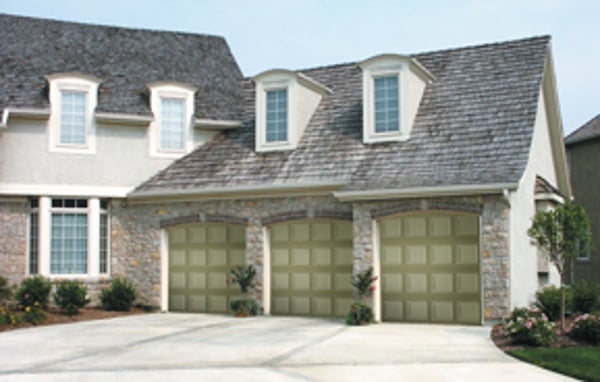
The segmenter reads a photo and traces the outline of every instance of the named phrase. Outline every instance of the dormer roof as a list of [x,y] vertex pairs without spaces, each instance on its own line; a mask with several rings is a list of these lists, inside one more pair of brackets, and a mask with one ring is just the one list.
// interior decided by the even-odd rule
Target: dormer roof
[[244,127],[227,132],[178,161],[139,187],[133,195],[174,194],[182,190],[189,193],[218,189],[230,189],[337,182],[343,191],[428,188],[474,186],[484,189],[497,185],[517,185],[527,165],[550,38],[544,36],[520,40],[404,56],[414,63],[419,62],[424,75],[430,74],[436,79],[428,84],[419,105],[409,141],[364,145],[362,130],[362,71],[358,62],[296,71],[331,89],[331,93],[323,98],[294,150],[260,153],[255,152],[255,84],[250,78],[242,82],[244,93]]

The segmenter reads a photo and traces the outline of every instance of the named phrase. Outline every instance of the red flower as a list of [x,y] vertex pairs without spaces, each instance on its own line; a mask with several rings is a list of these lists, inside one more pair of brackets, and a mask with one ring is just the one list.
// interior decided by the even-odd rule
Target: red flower
[[374,285],[370,287],[370,291],[373,292],[376,290],[376,285],[375,287]]

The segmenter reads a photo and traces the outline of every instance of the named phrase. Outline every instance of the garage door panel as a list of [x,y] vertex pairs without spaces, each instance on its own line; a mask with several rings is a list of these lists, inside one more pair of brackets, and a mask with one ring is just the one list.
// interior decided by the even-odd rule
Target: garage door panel
[[229,311],[228,302],[231,297],[239,295],[239,288],[233,283],[227,283],[228,271],[234,266],[245,264],[245,243],[239,239],[244,237],[245,228],[241,226],[231,226],[223,224],[204,223],[206,224],[192,224],[169,229],[169,309],[176,311],[223,313]]
[[344,316],[352,301],[352,289],[350,283],[353,259],[352,246],[352,223],[317,220],[305,220],[292,222],[277,223],[270,227],[271,247],[271,313],[277,314],[328,316]]
[[481,315],[480,296],[481,291],[479,255],[479,221],[477,216],[433,213],[425,213],[420,216],[410,215],[384,219],[380,223],[380,252],[383,320],[439,322],[479,323]]

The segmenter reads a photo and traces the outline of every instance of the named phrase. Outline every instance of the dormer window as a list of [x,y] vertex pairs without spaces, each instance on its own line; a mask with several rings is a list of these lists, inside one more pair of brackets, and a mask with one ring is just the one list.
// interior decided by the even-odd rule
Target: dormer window
[[287,70],[277,69],[259,74],[253,78],[256,84],[256,152],[278,151],[295,149],[312,116],[316,110],[323,96],[331,92],[328,88],[302,74]]
[[194,95],[196,88],[186,84],[171,82],[162,82],[148,85],[151,93],[150,102],[154,115],[154,119],[150,126],[150,155],[156,157],[177,158],[192,151],[194,144],[193,118],[194,114]]
[[399,131],[400,127],[399,112],[400,107],[399,100],[399,82],[397,74],[390,76],[383,76],[374,78],[374,94],[375,124],[375,133],[395,132]]
[[397,55],[381,55],[369,59],[359,64],[363,72],[363,143],[372,143],[394,141],[403,141],[409,139],[411,130],[426,86],[434,77],[422,66],[416,60],[409,57]]
[[90,154],[95,153],[96,140],[93,113],[97,103],[97,95],[98,87],[101,81],[97,78],[79,73],[61,73],[47,76],[50,88],[49,97],[51,108],[49,127],[49,151]]
[[270,143],[275,142],[286,142],[288,138],[288,115],[287,88],[281,89],[266,90],[266,142]]

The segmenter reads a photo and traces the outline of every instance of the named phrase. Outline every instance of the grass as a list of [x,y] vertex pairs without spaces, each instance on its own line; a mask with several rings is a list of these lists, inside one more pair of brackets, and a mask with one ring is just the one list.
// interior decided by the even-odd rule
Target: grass
[[587,381],[600,382],[600,346],[588,347],[547,348],[530,348],[513,350],[508,352],[511,355],[522,360],[569,376]]

